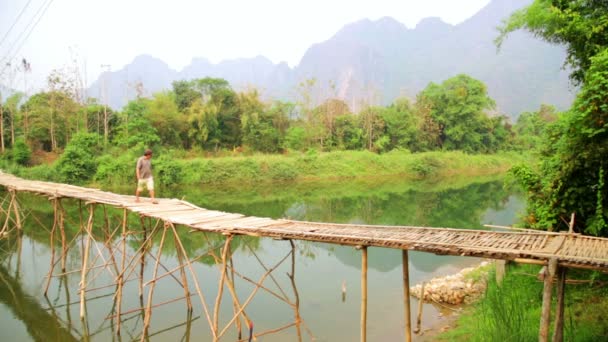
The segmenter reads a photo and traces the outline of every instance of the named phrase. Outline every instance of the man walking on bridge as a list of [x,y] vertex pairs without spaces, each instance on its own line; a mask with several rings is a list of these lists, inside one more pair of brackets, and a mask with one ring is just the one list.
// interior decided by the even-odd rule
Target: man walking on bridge
[[138,159],[136,167],[137,186],[136,193],[136,202],[140,202],[139,196],[145,185],[151,197],[152,203],[156,204],[159,202],[155,199],[154,184],[152,173],[152,166],[151,162],[152,154],[152,150],[148,149],[144,152],[144,155]]

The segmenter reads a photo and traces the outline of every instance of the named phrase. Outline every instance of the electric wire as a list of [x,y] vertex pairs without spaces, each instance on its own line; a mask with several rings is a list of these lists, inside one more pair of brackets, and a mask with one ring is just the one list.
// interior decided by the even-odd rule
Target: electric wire
[[23,8],[11,26],[0,41],[0,46],[2,46],[2,45],[12,30],[23,14],[28,7],[32,0],[29,0]]
[[[24,30],[20,34],[17,39],[13,43],[9,49],[7,53],[7,58],[10,54],[10,52],[14,46],[19,40],[23,34],[29,29],[29,31],[25,37],[21,42],[16,51],[12,55],[6,62],[0,73],[1,76],[6,69],[18,54],[25,43],[40,21],[44,16],[50,6],[54,0],[49,0],[45,1],[32,18]],[[38,17],[38,15],[42,10],[42,12]],[[4,58],[2,62],[6,61]],[[37,17],[36,21],[33,20]]]

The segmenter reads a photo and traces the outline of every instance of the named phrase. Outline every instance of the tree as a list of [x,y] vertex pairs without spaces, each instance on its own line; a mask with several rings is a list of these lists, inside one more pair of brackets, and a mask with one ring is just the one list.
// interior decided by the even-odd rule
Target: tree
[[148,100],[142,98],[130,101],[124,109],[120,116],[120,123],[117,128],[117,133],[114,137],[114,142],[119,145],[130,148],[140,145],[150,147],[161,141],[155,129],[147,118],[149,109],[147,105]]
[[608,236],[608,202],[608,189],[606,185],[606,177],[608,149],[608,2],[599,0],[552,1],[546,0],[536,0],[532,5],[513,14],[504,24],[497,42],[501,42],[509,33],[519,28],[525,28],[546,41],[565,44],[568,51],[566,63],[572,67],[571,79],[582,86],[570,110],[559,116],[558,120],[548,127],[539,171],[527,165],[515,168],[512,172],[528,192],[528,211],[527,224],[534,227],[557,230],[564,229],[571,213],[576,213],[576,225],[575,230],[595,235]]
[[460,74],[445,81],[440,85],[431,83],[418,95],[419,101],[426,103],[429,107],[431,119],[439,125],[439,144],[441,148],[448,150],[461,150],[469,152],[481,152],[486,150],[483,140],[483,134],[487,131],[489,118],[483,110],[493,109],[495,105],[494,101],[488,96],[486,87],[482,82],[464,74]]
[[181,146],[187,136],[182,133],[186,131],[187,123],[187,117],[179,112],[178,106],[175,101],[175,94],[171,92],[163,92],[154,94],[152,99],[148,101],[148,111],[146,111],[147,118],[156,131],[163,145],[168,146]]
[[556,121],[557,117],[556,109],[554,107],[546,105],[541,105],[540,110],[533,112],[527,112],[520,114],[514,127],[513,127],[516,134],[515,144],[517,148],[524,150],[536,150],[541,148],[544,136],[548,125]]

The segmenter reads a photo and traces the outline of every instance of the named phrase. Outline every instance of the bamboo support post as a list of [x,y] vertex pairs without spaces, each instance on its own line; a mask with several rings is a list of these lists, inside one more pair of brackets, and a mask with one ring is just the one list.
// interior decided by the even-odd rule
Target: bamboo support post
[[15,190],[11,190],[11,198],[12,196],[11,203],[14,205],[12,206],[15,217],[15,221],[17,229],[20,230],[22,229],[21,218],[19,211],[18,201],[17,200],[16,196],[16,192]]
[[495,275],[497,284],[500,286],[501,285],[505,275],[506,271],[506,260],[495,260],[495,265],[496,273]]
[[409,270],[409,259],[408,250],[402,250],[402,258],[403,280],[404,308],[405,329],[404,332],[405,340],[408,342],[412,342],[411,331],[412,333],[411,324],[410,293]]
[[[208,308],[203,294],[198,283],[194,270],[180,239],[178,237],[177,241],[177,245],[178,249],[177,253],[182,253],[185,259],[186,263],[193,278],[195,287],[203,308],[208,323],[211,328],[212,323]],[[178,236],[177,232],[174,225],[170,224],[171,229],[176,236]],[[216,336],[215,331],[212,330],[213,337],[215,340]]]
[[418,311],[417,315],[416,328],[414,332],[416,334],[420,333],[421,329],[421,323],[423,310],[424,298],[424,294],[425,282],[422,282],[421,287],[419,300],[418,305]]
[[145,257],[147,249],[147,244],[146,246],[147,238],[147,230],[143,217],[140,218],[140,219],[143,231],[142,244],[140,262],[140,273],[139,280],[140,278],[139,287],[139,296],[142,300],[143,298],[143,281],[144,277],[145,261]]
[[163,247],[168,227],[166,226],[163,230],[163,232],[160,243],[158,249],[158,254],[153,271],[152,280],[148,294],[147,305],[144,316],[144,324],[143,331],[141,339],[142,342],[145,341],[148,334],[152,311],[152,300],[155,287],[157,279],[156,279],[160,262]]
[[364,342],[366,341],[367,329],[366,330],[367,318],[367,277],[368,259],[367,246],[364,246],[361,248],[362,252],[361,279],[361,341]]
[[[238,317],[238,315],[243,314],[244,310],[249,304],[254,297],[258,290],[261,288],[264,281],[269,275],[272,272],[286,260],[290,253],[288,253],[285,257],[280,260],[271,268],[266,271],[260,278],[255,287],[252,291],[247,299],[244,303],[240,308],[238,313],[230,320],[218,335],[218,339],[222,336]],[[249,319],[247,323],[252,323]]]
[[228,235],[226,239],[222,253],[222,260],[221,258],[222,265],[222,269],[218,286],[218,291],[215,304],[214,312],[214,316],[213,328],[217,335],[218,330],[219,312],[222,298],[223,294],[224,285],[226,277],[227,263],[227,256],[229,252],[230,248],[230,243],[232,239],[232,235]]
[[544,342],[548,341],[550,319],[551,303],[552,291],[553,279],[556,272],[557,264],[557,258],[550,258],[544,279],[543,298],[541,316],[540,322],[539,337],[539,342]]
[[68,248],[67,239],[65,229],[65,210],[62,205],[60,201],[58,203],[60,212],[59,223],[61,238],[62,245],[61,262],[61,269],[65,274],[66,270],[67,256]]
[[[185,269],[184,257],[181,253],[177,253],[178,261],[180,266],[179,267],[181,277],[182,281],[182,285],[184,289],[184,292],[186,297],[187,307],[190,316],[193,310],[190,292],[186,274]],[[176,245],[177,247],[178,236],[174,235],[175,246]]]
[[122,228],[122,252],[120,272],[118,274],[117,284],[118,284],[117,292],[116,296],[117,304],[117,313],[118,313],[116,321],[116,335],[120,336],[121,328],[121,321],[122,299],[122,290],[125,282],[124,279],[126,257],[126,243],[127,233],[126,235],[127,227],[127,223],[128,213],[127,209],[123,209]]
[[302,340],[302,336],[301,329],[300,325],[302,320],[299,311],[300,300],[299,297],[299,293],[296,286],[295,277],[295,246],[293,240],[289,240],[291,247],[291,274],[287,273],[289,278],[294,292],[295,301],[293,305],[294,310],[296,331],[298,337],[298,341],[301,342]]
[[89,207],[89,217],[85,228],[87,233],[86,236],[86,243],[84,248],[83,257],[83,261],[81,270],[80,293],[80,316],[81,320],[84,320],[86,315],[85,310],[85,297],[86,279],[89,253],[91,243],[92,235],[90,232],[92,231],[93,222],[95,206],[93,203]]
[[563,342],[564,314],[564,300],[566,280],[567,268],[562,267],[558,267],[558,281],[556,311],[555,315],[554,330],[552,341],[555,342]]
[[575,219],[575,214],[574,211],[571,215],[571,218],[569,224],[569,234],[573,234],[573,231]]
[[50,269],[47,278],[47,280],[44,292],[44,295],[46,298],[54,270],[55,264],[55,232],[57,227],[58,221],[58,199],[54,199],[53,203],[54,211],[54,219],[53,224],[50,235],[50,244],[51,254]]

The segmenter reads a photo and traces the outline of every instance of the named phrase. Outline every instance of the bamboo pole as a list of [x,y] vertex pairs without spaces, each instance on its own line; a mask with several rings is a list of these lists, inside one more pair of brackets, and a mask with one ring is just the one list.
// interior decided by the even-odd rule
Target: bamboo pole
[[122,299],[122,291],[124,284],[125,263],[127,258],[126,253],[126,241],[127,233],[126,235],[128,213],[126,208],[123,209],[122,228],[122,251],[121,266],[117,281],[118,285],[117,294],[117,313],[118,313],[116,321],[116,335],[120,337],[121,327],[121,321]]
[[[178,253],[182,252],[185,258],[186,263],[194,280],[195,287],[199,296],[206,317],[209,325],[211,328],[212,323],[208,308],[203,294],[196,278],[196,275],[188,257],[185,249],[182,244],[180,239],[177,240],[179,249],[178,248]],[[178,235],[174,225],[170,223],[170,226],[175,235]],[[213,339],[215,339],[216,335],[212,328]]]
[[405,340],[408,342],[412,342],[411,331],[412,333],[411,324],[410,294],[409,269],[409,259],[408,250],[402,250],[402,257],[403,279],[404,307],[405,331],[404,332]]
[[291,274],[289,273],[287,274],[290,280],[293,290],[295,299],[293,300],[295,301],[293,305],[295,318],[295,323],[296,331],[298,338],[298,342],[302,342],[302,334],[300,325],[302,320],[299,311],[300,301],[299,297],[299,293],[296,286],[295,277],[295,246],[293,240],[289,240],[291,247]]
[[[222,265],[222,269],[220,278],[218,286],[218,291],[215,304],[214,313],[213,329],[216,333],[214,334],[217,336],[218,329],[219,313],[222,298],[223,294],[224,285],[226,277],[227,263],[227,256],[229,252],[230,248],[230,243],[232,239],[233,235],[228,235],[226,239],[222,253],[222,260],[221,258]],[[216,337],[215,342],[219,339]]]
[[16,196],[16,192],[15,190],[11,190],[11,196],[14,198],[10,201],[13,202],[13,210],[15,217],[16,226],[18,230],[21,230],[22,229],[21,220],[18,203]]
[[551,258],[548,263],[548,267],[546,268],[544,281],[543,298],[539,334],[539,342],[548,342],[550,319],[552,290],[553,278],[555,274],[557,266],[557,258]]
[[143,239],[141,252],[140,263],[140,273],[139,280],[140,278],[139,287],[139,296],[143,301],[143,282],[144,276],[145,260],[145,256],[147,249],[147,244],[146,246],[147,238],[147,230],[143,217],[140,217],[140,221],[142,226],[143,232]]
[[554,326],[554,331],[552,341],[555,342],[562,342],[563,340],[564,311],[564,300],[566,280],[567,268],[559,267],[558,270],[558,278],[557,301],[556,314]]
[[362,246],[362,254],[361,277],[361,341],[364,342],[366,341],[366,337],[367,309],[367,277],[368,259],[367,246]]
[[416,334],[420,333],[421,329],[421,322],[423,310],[424,298],[424,294],[425,282],[422,282],[421,287],[419,300],[418,305],[418,311],[417,315],[416,328],[414,332]]
[[55,233],[57,226],[58,219],[57,214],[58,216],[58,210],[57,199],[54,199],[53,203],[54,211],[54,219],[53,224],[50,235],[50,242],[51,256],[50,267],[44,292],[45,298],[47,295],[55,265]]
[[86,316],[85,299],[86,278],[87,272],[87,267],[92,234],[90,233],[92,229],[93,223],[95,205],[90,203],[89,208],[89,216],[86,227],[87,234],[86,235],[86,244],[84,248],[83,261],[81,272],[80,293],[80,317],[83,322]]
[[144,324],[143,331],[141,339],[142,342],[146,340],[148,333],[151,317],[151,310],[153,295],[156,283],[156,279],[161,256],[164,243],[168,227],[164,226],[163,232],[160,243],[158,249],[158,256],[153,271],[152,280],[148,294],[147,305],[144,316]]
[[58,203],[59,204],[60,214],[60,220],[59,224],[62,244],[61,265],[62,272],[64,272],[65,274],[66,268],[67,256],[68,248],[67,239],[65,229],[65,210],[62,205],[60,200]]
[[[179,264],[179,268],[185,295],[186,297],[187,307],[189,315],[191,315],[193,310],[189,288],[187,278],[184,267],[185,267],[184,258],[182,254],[181,253],[177,253]],[[175,244],[177,247],[177,242],[179,238],[174,233],[174,238]]]

